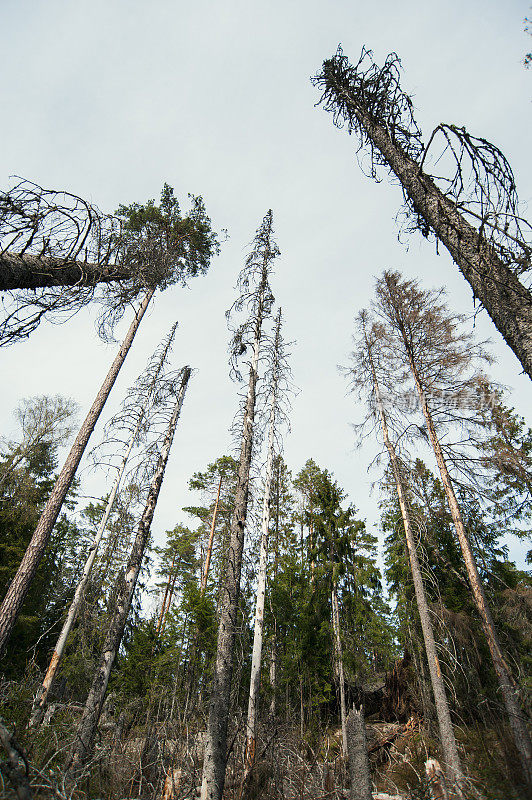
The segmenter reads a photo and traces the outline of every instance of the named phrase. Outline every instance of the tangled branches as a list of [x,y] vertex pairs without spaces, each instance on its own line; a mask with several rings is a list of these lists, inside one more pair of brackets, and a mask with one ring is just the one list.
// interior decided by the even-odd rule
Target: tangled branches
[[395,145],[414,160],[419,159],[423,152],[421,133],[413,114],[413,104],[411,98],[401,90],[399,78],[401,63],[396,53],[390,53],[381,69],[372,61],[372,51],[363,47],[357,65],[351,66],[340,45],[335,55],[323,62],[322,71],[312,78],[312,83],[323,92],[317,104],[324,104],[325,110],[333,113],[334,124],[340,128],[346,123],[350,134],[353,130],[360,138],[359,150],[369,145],[371,156],[370,177],[377,178],[376,166],[386,166],[386,161],[369,136],[360,114],[367,115],[372,122],[384,128]]
[[121,317],[126,306],[142,292],[177,284],[185,285],[189,278],[206,272],[212,258],[219,250],[218,236],[213,232],[201,197],[189,195],[192,209],[184,216],[170,186],[165,184],[158,207],[152,199],[144,205],[121,206],[114,215],[104,214],[91,204],[71,193],[47,190],[30,181],[21,180],[10,190],[0,194],[0,288],[3,317],[0,321],[0,345],[10,344],[30,335],[45,315],[52,322],[64,321],[93,299],[100,301],[99,334],[105,338],[112,336],[113,327]]

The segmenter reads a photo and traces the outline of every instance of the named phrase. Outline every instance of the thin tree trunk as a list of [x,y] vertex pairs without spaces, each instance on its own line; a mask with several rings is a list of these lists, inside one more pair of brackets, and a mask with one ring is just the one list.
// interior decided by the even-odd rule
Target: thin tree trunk
[[249,491],[249,476],[252,454],[256,389],[260,348],[264,295],[263,291],[260,301],[254,333],[254,346],[243,425],[243,432],[234,508],[232,519],[225,580],[221,597],[216,659],[207,727],[201,793],[201,800],[221,800],[224,788],[227,757],[227,735],[234,653],[235,631],[237,620],[244,537]]
[[449,710],[446,692],[436,648],[430,614],[417,553],[417,548],[404,486],[395,449],[390,439],[386,417],[383,406],[378,380],[370,353],[368,352],[373,377],[375,396],[384,442],[388,452],[396,486],[402,517],[417,605],[420,618],[435,703],[442,748],[448,773],[461,797],[464,779]]
[[118,265],[110,265],[106,266],[58,258],[5,252],[0,254],[0,291],[9,291],[19,289],[33,289],[60,286],[94,286],[101,282],[107,282],[132,279],[132,271]]
[[29,727],[33,727],[42,721],[48,695],[67,642],[68,637],[76,619],[83,600],[100,543],[106,529],[108,520],[113,507],[120,483],[143,420],[141,415],[132,434],[114,483],[103,515],[96,534],[91,545],[81,578],[77,585],[74,596],[53,653],[42,684],[34,700]]
[[185,367],[178,395],[161,450],[145,507],[139,524],[126,569],[126,574],[119,587],[115,608],[107,633],[99,665],[94,678],[77,731],[76,740],[72,750],[68,770],[72,777],[77,777],[92,752],[95,735],[112,667],[119,648],[130,609],[133,596],[149,538],[151,525],[174,435],[191,372],[190,367]]
[[429,439],[435,455],[456,532],[462,552],[475,604],[478,611],[490,651],[502,696],[505,704],[514,741],[519,754],[524,777],[528,784],[532,786],[532,744],[523,713],[517,700],[519,689],[506,662],[498,637],[495,625],[478,571],[471,545],[464,524],[445,459],[437,434],[421,381],[415,364],[409,353],[410,366],[420,400],[422,411],[426,422]]
[[176,552],[174,554],[167,581],[159,615],[158,622],[155,633],[156,639],[160,633],[166,611],[166,605],[170,588],[172,581],[176,557]]
[[350,778],[350,800],[372,800],[372,789],[368,756],[364,716],[362,709],[358,710],[353,707],[349,713],[348,723],[348,758]]
[[395,144],[384,127],[373,121],[367,112],[343,90],[338,90],[349,103],[358,121],[399,180],[414,209],[430,226],[449,252],[478,299],[487,311],[497,328],[520,361],[525,372],[532,378],[532,294],[519,280],[515,273],[504,264],[481,231],[474,228],[458,211],[454,203],[439,190],[431,178],[422,171],[421,166]]
[[340,620],[336,584],[333,583],[331,594],[334,643],[335,658],[340,690],[340,703],[341,717],[342,739],[342,749],[344,758],[347,758],[348,753],[347,734],[347,717],[345,695],[345,687],[343,661],[342,647],[340,633]]
[[43,555],[58,516],[90,437],[129,350],[144,314],[154,293],[153,289],[145,297],[136,313],[124,340],[81,428],[52,490],[21,563],[0,607],[0,654],[3,651],[19,614],[25,598]]
[[270,502],[273,466],[275,427],[276,411],[276,388],[274,384],[270,412],[266,473],[262,509],[262,528],[254,627],[254,635],[246,732],[244,783],[253,765],[255,756],[257,717],[257,709],[260,687],[260,677],[262,656],[264,617],[267,571],[268,539],[270,515]]
[[213,514],[212,522],[208,544],[204,569],[201,581],[201,595],[203,595],[206,588],[212,554],[213,543],[216,523],[221,489],[222,485],[222,476],[220,476],[219,484],[217,492],[217,496]]

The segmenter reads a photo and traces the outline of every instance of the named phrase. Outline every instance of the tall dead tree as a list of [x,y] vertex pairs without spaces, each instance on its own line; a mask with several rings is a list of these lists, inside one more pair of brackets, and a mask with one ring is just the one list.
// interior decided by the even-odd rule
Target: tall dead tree
[[[441,123],[431,134],[427,146],[423,144],[421,131],[414,118],[412,100],[400,89],[399,74],[400,62],[396,54],[389,54],[381,70],[373,63],[370,52],[364,48],[357,64],[353,67],[339,47],[337,53],[325,62],[312,82],[322,90],[321,103],[332,113],[336,126],[346,125],[349,133],[354,131],[360,139],[360,148],[368,147],[370,152],[370,175],[376,179],[378,166],[383,166],[396,176],[402,186],[410,228],[419,230],[425,237],[432,233],[445,245],[462,274],[527,373],[532,379],[532,294],[518,277],[531,269],[530,225],[519,216],[518,200],[513,172],[502,152],[484,139],[471,136],[465,129]],[[447,176],[426,171],[431,160],[437,164],[450,166]]]
[[282,336],[282,316],[280,308],[276,318],[273,341],[271,346],[269,369],[265,378],[268,393],[269,411],[267,456],[262,506],[260,551],[257,586],[254,625],[254,635],[246,728],[245,765],[243,785],[253,766],[255,757],[258,701],[259,697],[263,642],[264,615],[266,591],[270,510],[270,502],[272,485],[275,445],[279,438],[279,429],[285,415],[282,408],[283,397],[286,393],[289,370],[287,363],[286,346]]
[[264,321],[270,316],[274,299],[269,284],[273,261],[280,253],[273,239],[273,213],[269,210],[255,236],[252,249],[239,276],[237,285],[240,295],[228,313],[245,310],[249,312],[248,319],[235,330],[231,343],[233,375],[242,378],[236,362],[250,347],[248,390],[244,401],[239,465],[225,575],[220,605],[216,660],[212,684],[207,727],[201,793],[201,800],[222,800],[227,760],[227,739],[236,629],[240,591],[240,582],[250,483],[250,471],[253,453],[255,412],[259,364]]
[[459,797],[463,797],[464,778],[451,719],[445,686],[438,657],[428,603],[418,556],[415,536],[401,463],[390,435],[388,417],[381,391],[381,382],[388,383],[395,378],[381,361],[378,344],[382,341],[382,330],[375,324],[371,325],[367,313],[362,311],[358,319],[359,338],[353,357],[352,377],[354,386],[360,396],[364,396],[369,406],[369,419],[378,421],[389,459],[400,507],[415,595],[421,626],[435,704],[441,743],[448,777],[455,787]]
[[5,647],[18,616],[34,576],[44,554],[45,549],[88,442],[131,346],[141,321],[147,309],[154,292],[152,289],[145,297],[135,315],[124,340],[82,425],[54,485],[17,572],[12,581],[0,607],[0,654]]
[[[398,273],[385,272],[377,284],[377,301],[375,308],[384,322],[389,340],[389,353],[398,370],[401,354],[403,363],[410,371],[425,422],[427,435],[435,455],[457,537],[461,548],[473,597],[488,644],[515,745],[519,754],[524,778],[532,787],[532,744],[525,719],[518,699],[520,690],[506,661],[478,569],[468,533],[463,520],[437,427],[457,418],[455,411],[446,419],[444,394],[451,387],[451,397],[459,392],[462,378],[464,387],[471,387],[471,381],[464,377],[478,358],[478,348],[474,347],[471,335],[459,331],[457,320],[439,300],[441,292],[421,291],[414,281],[403,281]],[[439,407],[435,415],[431,408],[431,404]]]
[[165,185],[159,207],[150,201],[144,205],[121,206],[114,215],[104,214],[96,207],[68,192],[46,190],[32,182],[21,180],[9,190],[0,194],[0,291],[2,295],[3,313],[0,319],[0,346],[13,343],[30,335],[44,317],[58,321],[67,318],[95,298],[101,303],[100,330],[105,333],[122,314],[127,305],[142,293],[176,284],[184,285],[189,278],[206,272],[219,246],[201,197],[191,196],[192,208],[183,215],[171,188]]
[[100,659],[77,731],[75,744],[72,749],[68,770],[74,779],[79,775],[92,752],[96,732],[112,667],[120,645],[149,538],[151,526],[177,424],[191,372],[190,366],[181,370],[180,377],[175,380],[178,385],[176,401],[168,425],[148,494],[146,504],[142,514],[123,578],[118,588],[115,604]]
[[154,415],[150,413],[150,406],[156,406],[162,402],[165,392],[165,369],[175,335],[177,323],[175,323],[166,339],[151,357],[146,369],[129,391],[120,411],[106,426],[106,445],[111,445],[114,455],[118,455],[122,449],[123,454],[117,469],[117,473],[101,519],[91,545],[83,570],[41,686],[34,700],[30,722],[31,727],[42,721],[48,695],[65,648],[69,635],[78,615],[105,530],[125,471],[134,448],[145,440]]

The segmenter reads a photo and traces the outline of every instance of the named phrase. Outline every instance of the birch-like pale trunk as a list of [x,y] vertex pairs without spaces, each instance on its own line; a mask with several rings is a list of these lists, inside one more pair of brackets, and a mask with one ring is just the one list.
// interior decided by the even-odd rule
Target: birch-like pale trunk
[[101,656],[77,731],[68,766],[68,772],[74,779],[79,775],[92,752],[97,728],[112,667],[121,642],[137,581],[150,535],[150,530],[170,451],[191,371],[187,366],[184,370],[174,409],[167,429],[145,506],[127,564],[125,575],[118,588],[116,603],[107,633]]
[[120,483],[143,420],[141,415],[132,434],[114,482],[106,507],[95,536],[89,550],[89,554],[85,563],[82,575],[77,585],[71,605],[56,644],[46,673],[33,704],[29,727],[40,724],[43,718],[48,695],[61,659],[65,649],[68,638],[82,604],[93,566],[119,489]]
[[394,143],[388,131],[381,125],[373,120],[366,110],[345,89],[337,88],[338,93],[347,101],[358,121],[375,147],[382,155],[401,184],[415,211],[425,220],[445,246],[464,277],[470,285],[474,295],[487,311],[495,325],[520,362],[525,372],[532,378],[532,296],[528,288],[521,283],[515,273],[502,262],[497,253],[481,231],[470,224],[458,210],[454,202],[443,194],[430,177],[422,170],[421,166]]
[[220,476],[216,499],[209,538],[205,562],[204,568],[201,581],[201,595],[203,595],[206,589],[212,554],[213,543],[219,505],[220,496],[223,478]]
[[375,396],[384,442],[389,455],[403,521],[406,541],[415,594],[421,625],[435,704],[442,749],[449,778],[456,787],[459,797],[463,796],[464,777],[458,752],[445,688],[434,638],[433,629],[417,552],[417,547],[404,486],[394,445],[390,440],[388,426],[376,373],[370,354],[368,352],[373,378]]
[[254,634],[246,732],[245,759],[245,767],[244,782],[252,767],[255,757],[257,717],[257,710],[260,688],[260,678],[263,642],[264,614],[266,591],[268,544],[268,539],[270,516],[270,503],[273,467],[276,411],[276,385],[274,384],[272,394],[270,412],[266,471],[262,510],[262,523],[260,553],[255,613],[254,626]]
[[234,654],[234,642],[237,619],[244,538],[249,492],[249,476],[252,456],[256,390],[263,318],[264,294],[262,289],[255,323],[253,353],[244,415],[242,439],[234,509],[232,517],[230,538],[225,579],[221,594],[216,661],[212,685],[206,736],[201,792],[201,800],[222,800],[227,760],[227,736]]
[[510,727],[516,748],[519,754],[523,775],[528,784],[532,787],[532,744],[523,713],[518,700],[519,689],[514,680],[510,669],[506,662],[498,637],[495,624],[488,603],[456,496],[443,451],[440,444],[421,380],[415,363],[407,349],[410,367],[418,394],[430,441],[433,449],[455,529],[463,556],[473,596],[490,651],[494,667],[507,713]]
[[340,632],[340,621],[337,590],[336,583],[333,582],[331,593],[334,646],[337,675],[339,682],[342,737],[342,749],[344,758],[347,758],[348,752],[347,729],[347,716],[345,694],[345,687],[342,646]]
[[91,435],[134,339],[136,333],[155,290],[147,294],[138,309],[122,344],[101,387],[68,455],[45,506],[24,556],[0,607],[0,655],[5,647],[19,614],[46,547],[59,514]]

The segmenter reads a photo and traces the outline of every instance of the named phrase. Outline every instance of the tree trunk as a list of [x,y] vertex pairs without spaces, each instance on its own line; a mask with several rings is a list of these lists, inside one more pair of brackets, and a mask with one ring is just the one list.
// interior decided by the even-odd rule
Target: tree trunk
[[398,461],[394,446],[390,440],[387,421],[383,405],[378,381],[368,342],[366,341],[373,379],[375,396],[384,442],[388,452],[396,486],[402,517],[417,605],[419,613],[435,703],[442,748],[449,775],[461,796],[464,779],[448,705],[447,697],[436,648],[425,591],[409,509]]
[[79,432],[45,506],[24,557],[0,607],[0,654],[5,647],[32,581],[43,555],[58,516],[90,437],[133,341],[138,328],[154,292],[150,291],[145,297],[136,313],[125,338]]
[[150,529],[174,435],[191,372],[190,367],[185,367],[178,395],[161,450],[156,469],[128,561],[125,577],[120,582],[115,609],[107,633],[99,665],[94,678],[77,731],[76,741],[72,749],[68,770],[74,779],[78,776],[92,752],[95,735],[112,667],[120,645],[150,533]]
[[481,231],[474,228],[458,211],[454,203],[439,190],[431,178],[424,173],[418,163],[412,159],[395,144],[384,127],[373,121],[367,112],[344,91],[340,91],[351,106],[358,121],[399,180],[415,211],[425,220],[448,250],[460,271],[472,288],[474,296],[478,299],[487,311],[497,328],[520,361],[525,372],[532,378],[532,294],[500,259]]
[[424,391],[415,363],[409,354],[410,366],[418,393],[430,440],[436,459],[456,532],[462,552],[475,604],[477,608],[489,647],[502,696],[506,707],[510,726],[516,747],[519,753],[524,778],[528,784],[532,786],[532,744],[523,713],[516,698],[519,691],[504,657],[495,626],[478,571],[468,535],[465,528],[459,506]]
[[60,286],[93,286],[101,282],[105,283],[131,279],[132,271],[118,265],[101,265],[50,257],[44,257],[28,254],[20,254],[5,252],[0,254],[0,291],[9,291],[19,289],[33,289]]
[[91,545],[81,578],[77,585],[74,596],[53,653],[42,684],[35,698],[29,723],[29,727],[33,727],[42,721],[48,695],[67,642],[68,637],[76,619],[84,597],[93,565],[112,510],[122,477],[139,431],[143,417],[141,416],[131,437],[111,491],[107,504],[96,534]]
[[212,686],[207,727],[201,793],[201,800],[221,800],[223,794],[227,757],[227,737],[234,652],[235,631],[237,620],[244,537],[249,491],[249,477],[252,455],[254,417],[264,298],[264,291],[261,297],[255,326],[253,355],[249,378],[249,383],[244,416],[242,440],[234,508],[232,519],[225,579],[220,604],[220,615],[218,631],[216,660]]
[[333,585],[331,593],[334,643],[335,660],[340,690],[340,704],[341,716],[342,738],[342,749],[344,758],[348,756],[347,733],[347,717],[345,695],[345,688],[342,647],[340,633],[340,621],[337,592],[335,583]]
[[219,503],[220,495],[222,484],[222,477],[221,475],[219,482],[216,501],[214,509],[212,522],[208,544],[204,569],[201,581],[201,594],[203,595],[206,588],[210,565],[212,554],[212,550]]
[[353,707],[349,713],[347,725],[348,756],[350,779],[350,800],[372,800],[372,790],[364,718],[362,709],[358,710]]
[[270,502],[273,466],[276,408],[276,387],[274,385],[270,412],[266,474],[262,510],[262,529],[254,628],[254,635],[247,720],[246,733],[244,782],[252,767],[255,755],[257,705],[259,696],[262,653],[267,570],[268,540],[270,513]]

